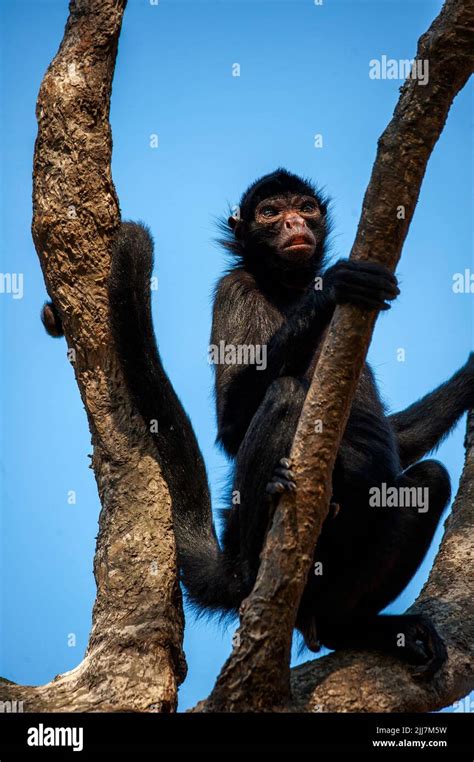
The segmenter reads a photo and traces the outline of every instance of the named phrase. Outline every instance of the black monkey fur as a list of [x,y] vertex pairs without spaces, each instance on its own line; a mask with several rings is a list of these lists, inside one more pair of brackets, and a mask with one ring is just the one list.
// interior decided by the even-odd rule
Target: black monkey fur
[[[255,582],[262,545],[278,494],[287,489],[297,489],[288,456],[317,353],[336,304],[353,303],[365,309],[386,309],[398,293],[395,277],[382,265],[341,261],[325,269],[325,247],[329,228],[328,201],[311,183],[281,169],[256,181],[242,196],[239,216],[229,218],[223,243],[234,256],[234,265],[216,286],[211,344],[267,346],[266,369],[251,365],[216,365],[216,394],[219,442],[235,463],[232,489],[241,501],[224,512],[225,524],[221,547],[216,538],[202,458],[190,423],[163,369],[152,326],[149,284],[153,261],[153,243],[148,229],[139,223],[123,223],[114,246],[110,286],[111,324],[129,391],[146,424],[158,419],[157,452],[171,491],[179,560],[183,580],[192,601],[204,609],[235,613]],[[326,520],[313,557],[322,564],[322,575],[310,573],[295,623],[310,650],[320,647],[384,650],[419,666],[420,673],[431,676],[446,659],[446,647],[428,618],[418,615],[387,616],[378,614],[404,590],[425,555],[450,496],[450,477],[438,461],[420,459],[440,443],[466,410],[474,406],[474,362],[472,353],[468,361],[451,379],[400,413],[387,416],[368,363],[364,367],[333,473],[333,504],[338,507]],[[420,513],[416,508],[370,508],[368,489],[383,484],[394,487],[426,487],[429,491],[429,510]],[[52,303],[43,307],[43,322],[50,335],[61,335],[60,318]],[[316,277],[322,276],[322,290],[313,288]]]

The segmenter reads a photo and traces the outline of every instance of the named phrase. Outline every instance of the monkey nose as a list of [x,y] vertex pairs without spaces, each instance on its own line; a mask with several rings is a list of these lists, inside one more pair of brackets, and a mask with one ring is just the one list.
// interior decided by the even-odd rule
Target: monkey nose
[[304,227],[304,222],[303,218],[296,213],[291,213],[293,214],[288,214],[285,218],[285,228],[290,229],[300,227]]

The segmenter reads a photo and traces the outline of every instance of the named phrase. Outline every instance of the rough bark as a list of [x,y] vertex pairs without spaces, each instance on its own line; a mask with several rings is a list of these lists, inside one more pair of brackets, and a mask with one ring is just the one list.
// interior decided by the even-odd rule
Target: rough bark
[[[320,355],[300,419],[291,454],[298,485],[297,495],[285,495],[279,503],[261,558],[259,574],[253,591],[242,605],[239,643],[224,666],[206,706],[213,711],[262,711],[289,704],[290,696],[290,647],[297,609],[312,561],[314,548],[329,507],[331,478],[334,462],[372,334],[376,316],[349,305],[337,308]],[[415,208],[428,159],[445,123],[452,102],[473,71],[474,21],[474,0],[447,0],[440,14],[418,42],[417,60],[429,61],[429,83],[423,87],[414,79],[407,79],[392,119],[379,141],[377,154],[350,258],[378,261],[395,270]],[[323,433],[315,434],[315,421],[322,421]]]
[[78,667],[43,686],[27,687],[0,680],[0,700],[23,700],[25,711],[172,711],[176,708],[177,684],[186,674],[182,647],[183,616],[177,574],[170,497],[144,426],[137,418],[126,395],[110,333],[106,284],[109,270],[111,241],[121,218],[110,171],[111,145],[109,106],[118,40],[126,0],[82,0],[72,3],[63,41],[42,82],[37,105],[38,133],[34,155],[33,236],[49,293],[60,311],[79,389],[88,417],[94,450],[92,462],[102,506],[94,567],[97,589],[92,628],[86,656]]

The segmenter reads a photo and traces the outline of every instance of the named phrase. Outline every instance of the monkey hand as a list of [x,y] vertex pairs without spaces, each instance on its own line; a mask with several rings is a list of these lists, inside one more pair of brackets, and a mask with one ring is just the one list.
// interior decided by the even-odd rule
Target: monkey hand
[[386,267],[381,264],[362,261],[341,260],[327,270],[323,278],[323,292],[329,287],[329,293],[336,304],[353,304],[365,310],[388,310],[390,306],[389,302],[396,298],[400,292],[395,275]]
[[266,487],[266,492],[271,495],[277,495],[287,491],[296,491],[295,475],[290,469],[291,464],[288,458],[281,458],[273,474],[271,480]]

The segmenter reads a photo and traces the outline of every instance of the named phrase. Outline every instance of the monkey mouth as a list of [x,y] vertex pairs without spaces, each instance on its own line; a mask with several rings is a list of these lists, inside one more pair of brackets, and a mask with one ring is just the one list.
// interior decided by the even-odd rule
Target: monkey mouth
[[303,234],[299,234],[292,237],[287,241],[283,248],[286,250],[295,248],[308,247],[314,248],[314,241],[308,236]]

